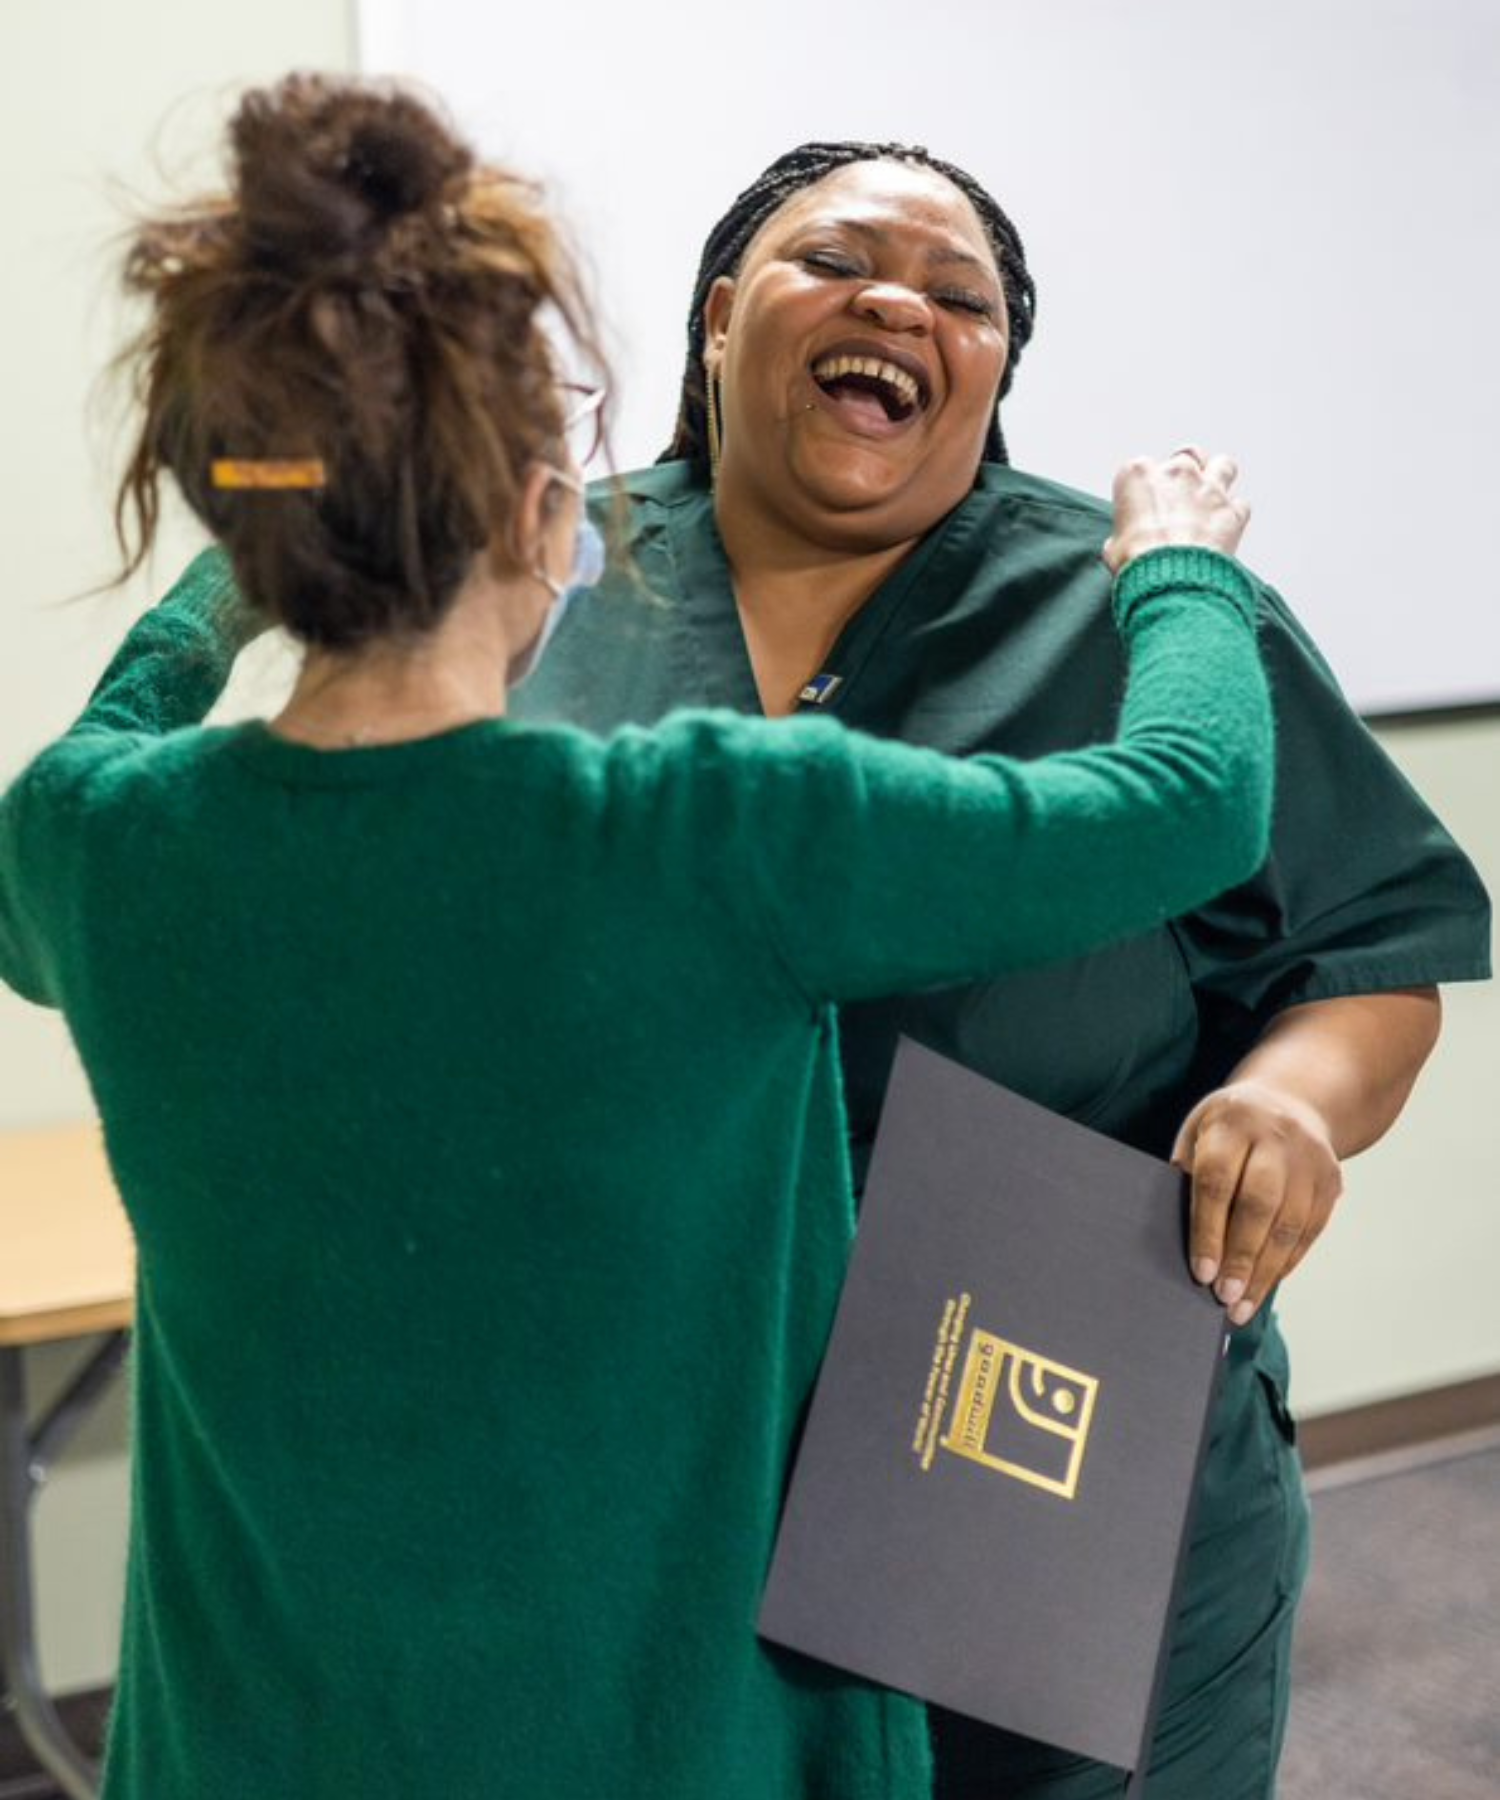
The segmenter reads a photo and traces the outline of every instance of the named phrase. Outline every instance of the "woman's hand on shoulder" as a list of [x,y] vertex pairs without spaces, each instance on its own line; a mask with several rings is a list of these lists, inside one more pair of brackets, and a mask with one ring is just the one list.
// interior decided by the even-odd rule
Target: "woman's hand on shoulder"
[[1251,512],[1248,504],[1232,493],[1239,467],[1229,455],[1208,453],[1189,445],[1160,460],[1144,456],[1132,459],[1117,472],[1113,489],[1114,519],[1112,532],[1101,553],[1112,575],[1118,576],[1129,563],[1148,550],[1172,546],[1195,546],[1235,555]]
[[1313,1105],[1283,1090],[1252,1079],[1238,1079],[1209,1094],[1186,1116],[1171,1157],[1193,1177],[1188,1259],[1196,1280],[1211,1286],[1235,1326],[1249,1322],[1275,1285],[1292,1273],[1325,1228],[1344,1187],[1341,1165],[1324,1118]]

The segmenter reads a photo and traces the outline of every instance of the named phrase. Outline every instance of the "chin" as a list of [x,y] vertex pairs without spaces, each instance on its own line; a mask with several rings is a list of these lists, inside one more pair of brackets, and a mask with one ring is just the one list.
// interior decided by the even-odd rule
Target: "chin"
[[883,501],[808,495],[815,516],[806,529],[809,539],[826,547],[850,553],[879,552],[920,539],[940,515],[897,495]]
[[878,445],[866,446],[856,443],[809,447],[793,457],[793,473],[800,486],[811,495],[815,494],[826,504],[856,507],[879,504],[898,499],[920,476],[920,461],[909,454],[893,455],[887,447]]
[[861,542],[864,548],[880,548],[921,535],[963,498],[972,482],[957,486],[951,496],[920,466],[903,459],[897,464],[886,454],[855,451],[832,456],[825,452],[803,459],[796,472],[800,497],[847,543]]

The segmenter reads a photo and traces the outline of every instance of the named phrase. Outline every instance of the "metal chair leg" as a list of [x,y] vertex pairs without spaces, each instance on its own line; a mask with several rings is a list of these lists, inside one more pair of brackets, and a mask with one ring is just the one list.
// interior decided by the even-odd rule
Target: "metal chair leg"
[[36,1651],[31,1551],[31,1506],[45,1473],[47,1446],[56,1447],[74,1428],[84,1408],[117,1366],[122,1347],[112,1338],[54,1407],[33,1438],[27,1419],[23,1349],[0,1345],[0,1678],[7,1708],[14,1713],[24,1739],[44,1769],[71,1800],[98,1800],[98,1769],[69,1736],[42,1684]]

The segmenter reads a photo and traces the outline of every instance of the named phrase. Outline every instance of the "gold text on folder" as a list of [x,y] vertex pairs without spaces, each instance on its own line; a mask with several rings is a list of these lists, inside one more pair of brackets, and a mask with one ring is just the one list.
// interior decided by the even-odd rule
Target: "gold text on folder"
[[976,1327],[970,1336],[947,1433],[939,1439],[941,1449],[1070,1500],[1077,1494],[1099,1387],[1099,1379]]

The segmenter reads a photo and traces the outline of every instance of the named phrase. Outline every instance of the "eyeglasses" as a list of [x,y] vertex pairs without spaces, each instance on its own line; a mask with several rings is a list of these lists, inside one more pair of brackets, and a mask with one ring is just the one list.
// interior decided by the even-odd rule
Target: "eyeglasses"
[[564,408],[563,428],[572,462],[579,469],[585,469],[601,449],[603,438],[603,406],[607,396],[606,387],[561,381],[558,385]]

